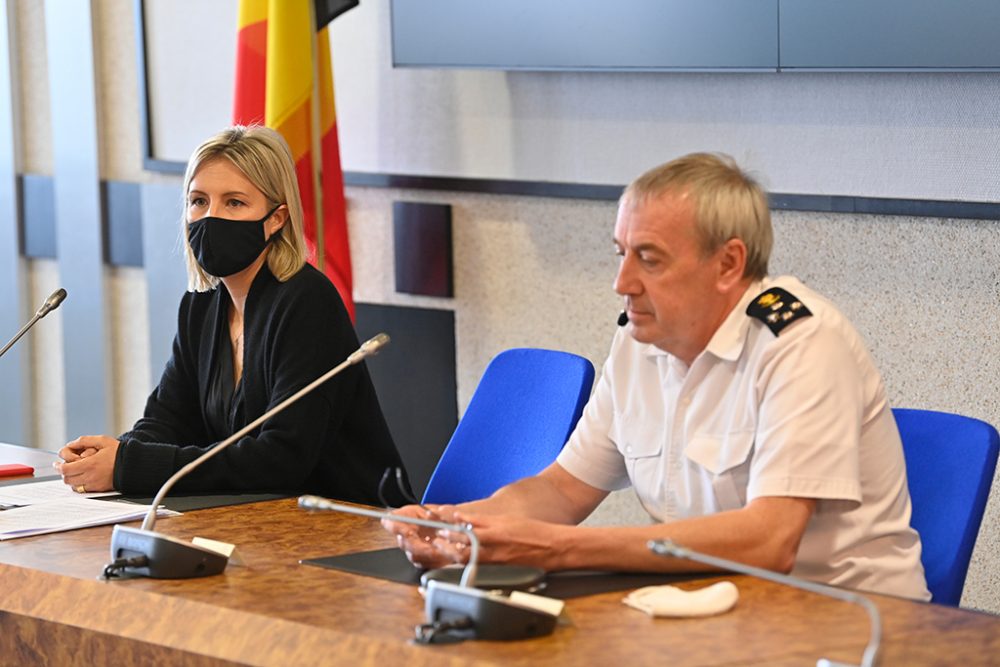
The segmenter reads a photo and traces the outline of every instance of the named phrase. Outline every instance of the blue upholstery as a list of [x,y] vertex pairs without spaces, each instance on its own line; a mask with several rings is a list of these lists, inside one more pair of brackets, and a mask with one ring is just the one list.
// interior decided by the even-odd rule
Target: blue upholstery
[[913,511],[911,524],[920,534],[923,548],[922,560],[933,602],[955,606],[959,604],[969,564],[990,490],[1000,449],[1000,438],[994,427],[980,420],[953,414],[915,409],[893,409],[902,440]]
[[502,352],[490,362],[463,417],[433,472],[423,497],[426,503],[456,503],[487,497],[504,485],[539,472],[555,459],[574,428],[588,399],[594,377],[593,365],[586,359],[569,353],[538,349],[519,348]]

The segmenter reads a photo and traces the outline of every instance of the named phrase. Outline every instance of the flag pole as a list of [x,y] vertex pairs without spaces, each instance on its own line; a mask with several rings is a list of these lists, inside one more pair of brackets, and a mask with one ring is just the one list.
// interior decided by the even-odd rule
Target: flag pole
[[312,87],[310,119],[311,123],[311,144],[312,176],[314,197],[316,259],[317,269],[326,274],[325,241],[325,226],[323,192],[322,188],[323,174],[320,115],[320,72],[318,60],[320,50],[317,45],[318,36],[315,11],[310,11],[312,66]]

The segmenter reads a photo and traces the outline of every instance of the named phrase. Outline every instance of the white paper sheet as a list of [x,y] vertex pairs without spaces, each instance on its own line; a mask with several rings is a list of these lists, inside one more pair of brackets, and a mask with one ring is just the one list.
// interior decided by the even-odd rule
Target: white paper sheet
[[32,482],[0,487],[0,506],[27,506],[61,499],[84,498],[92,498],[118,495],[116,491],[97,493],[78,494],[60,479]]
[[[16,508],[0,511],[0,540],[5,540],[47,533],[64,531],[93,526],[131,521],[143,518],[151,506],[83,498],[78,494],[72,494],[68,497]],[[157,512],[157,516],[170,516],[179,514],[162,508]]]

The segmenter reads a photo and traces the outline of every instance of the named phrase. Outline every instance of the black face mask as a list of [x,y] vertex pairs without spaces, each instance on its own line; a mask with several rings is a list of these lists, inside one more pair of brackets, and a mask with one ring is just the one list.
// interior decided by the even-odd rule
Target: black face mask
[[222,278],[239,272],[249,267],[263,251],[271,240],[277,237],[277,233],[265,240],[264,224],[281,205],[272,209],[261,219],[254,221],[233,220],[215,217],[205,217],[190,223],[188,229],[188,240],[193,253],[199,264],[205,272],[212,276]]

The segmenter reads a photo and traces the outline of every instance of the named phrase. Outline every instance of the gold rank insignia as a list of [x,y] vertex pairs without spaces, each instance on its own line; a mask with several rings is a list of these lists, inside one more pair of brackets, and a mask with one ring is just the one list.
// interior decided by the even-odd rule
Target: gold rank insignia
[[757,302],[759,306],[765,307],[769,307],[781,298],[773,292],[769,291],[763,294],[757,298]]
[[760,320],[777,336],[786,326],[799,319],[813,315],[811,311],[796,297],[784,289],[777,287],[772,287],[756,297],[746,309],[746,314]]

